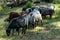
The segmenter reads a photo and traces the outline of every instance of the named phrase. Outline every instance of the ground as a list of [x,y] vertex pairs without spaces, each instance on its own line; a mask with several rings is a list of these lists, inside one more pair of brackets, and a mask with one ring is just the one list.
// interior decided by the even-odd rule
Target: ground
[[[2,18],[0,18],[0,40],[60,40],[60,4],[52,4],[55,5],[55,13],[53,15],[52,19],[46,18],[47,19],[43,19],[43,26],[40,25],[40,23],[33,29],[29,29],[31,30],[27,29],[27,33],[22,37],[21,38],[22,35],[20,33],[19,37],[16,32],[14,36],[9,36],[8,38],[5,31],[5,27],[8,26],[8,23],[3,21],[6,20],[4,19],[8,17],[8,14],[7,13],[10,13],[8,12],[13,11],[20,12],[21,8],[22,7],[13,8],[11,9],[7,8],[3,10],[5,11],[0,13],[4,14],[3,13],[7,14],[7,15],[2,15]],[[8,9],[9,9],[9,10],[8,11]]]

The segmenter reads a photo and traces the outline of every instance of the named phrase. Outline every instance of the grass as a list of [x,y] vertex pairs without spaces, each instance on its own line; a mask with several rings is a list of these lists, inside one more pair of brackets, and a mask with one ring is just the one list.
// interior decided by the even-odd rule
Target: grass
[[[28,29],[26,34],[21,38],[22,35],[20,33],[19,37],[16,33],[14,34],[16,35],[7,37],[5,32],[5,28],[8,24],[9,23],[5,22],[4,21],[6,17],[7,19],[8,15],[2,15],[2,18],[0,18],[0,40],[60,40],[60,4],[54,4],[55,6],[55,12],[52,18],[53,19],[46,18],[48,19],[43,19],[43,26],[40,25],[40,23],[33,29],[30,30]],[[7,14],[11,11],[21,12],[20,11],[21,8],[19,7],[15,8],[11,8],[13,9],[8,8],[4,9],[5,10],[1,13]]]
[[17,7],[10,9],[12,8],[5,7],[7,8],[5,8],[1,10],[0,9],[0,14],[6,15],[10,13],[11,11],[20,12],[21,8],[22,7]]

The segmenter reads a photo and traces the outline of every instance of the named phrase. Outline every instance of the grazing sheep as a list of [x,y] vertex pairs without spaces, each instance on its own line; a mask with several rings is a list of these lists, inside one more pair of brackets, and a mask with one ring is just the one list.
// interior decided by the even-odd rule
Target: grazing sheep
[[11,20],[17,17],[24,15],[28,14],[27,13],[26,11],[22,11],[22,13],[21,11],[19,15],[17,12],[10,12],[9,17],[3,21],[5,21],[10,22]]
[[15,20],[11,22],[10,22],[9,26],[6,28],[6,32],[7,36],[10,36],[11,30],[12,32],[12,36],[14,34],[14,30],[16,30],[18,33],[19,36],[19,27],[16,22],[16,20]]
[[[28,14],[27,15],[23,15],[16,18],[15,18],[11,20],[9,25],[8,28],[6,29],[6,33],[8,37],[10,35],[10,32],[12,30],[12,33],[14,31],[15,28],[17,31],[19,35],[19,28],[22,28],[22,34],[25,34],[28,27],[29,26],[29,22],[32,23],[33,28],[35,26],[35,23],[36,21],[42,21],[42,17],[39,11],[34,9],[34,11],[33,12],[31,12]],[[13,29],[13,30],[12,29]]]
[[42,23],[42,17],[38,9],[34,9],[31,13],[32,13],[32,17],[34,17],[34,21],[37,22],[41,21]]
[[25,34],[27,26],[26,26],[25,22],[24,17],[18,17],[16,18],[15,18],[11,20],[9,25],[6,29],[6,32],[7,36],[10,36],[11,30],[13,35],[14,31],[15,29],[18,33],[19,36],[19,28],[22,28],[22,34]]
[[52,6],[47,6],[49,7],[43,7],[38,9],[41,10],[42,17],[43,16],[49,15],[51,19],[54,12],[54,8],[56,7]]
[[17,12],[10,12],[9,15],[10,16],[6,19],[4,20],[10,22],[12,19],[20,16]]
[[[31,15],[30,22],[32,22],[32,23],[30,24],[35,25],[35,22],[32,21],[34,21],[34,18],[36,22],[37,21],[40,20],[42,23],[42,17],[40,13],[41,13],[41,9],[40,11],[38,7],[30,7],[32,8],[28,8],[30,9],[26,11],[30,11],[29,14]],[[32,15],[33,15],[33,16],[32,17]]]
[[[28,21],[29,21],[28,19],[29,19],[29,15],[26,16],[26,15],[22,15],[18,17],[11,20],[9,26],[7,27],[7,29],[6,29],[6,33],[8,37],[10,35],[11,32],[10,31],[12,30],[13,33],[14,29],[18,29],[17,31],[19,35],[19,28],[22,28],[22,34],[25,34],[26,33],[26,30],[28,25]],[[13,29],[13,30],[12,29]]]
[[22,34],[25,34],[27,29],[29,25],[30,22],[32,25],[32,27],[34,27],[36,22],[42,21],[42,17],[38,9],[34,9],[33,11],[28,14],[25,14],[23,10],[23,14],[22,12],[21,15],[15,16],[13,18],[14,13],[13,11],[11,15],[10,13],[9,21],[10,19],[9,23],[10,22],[9,26],[7,27],[6,32],[7,36],[9,36],[11,32],[11,29],[13,34],[14,32],[14,30],[15,28],[18,33],[19,36],[19,28],[22,28]]

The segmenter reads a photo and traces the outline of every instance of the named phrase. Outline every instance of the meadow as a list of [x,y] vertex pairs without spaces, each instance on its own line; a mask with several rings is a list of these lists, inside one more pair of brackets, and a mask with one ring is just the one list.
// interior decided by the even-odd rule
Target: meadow
[[48,17],[44,19],[43,20],[43,26],[40,25],[40,23],[33,29],[27,29],[26,34],[22,37],[21,38],[22,35],[20,33],[19,37],[16,32],[14,36],[8,36],[10,37],[7,36],[5,31],[5,27],[8,26],[9,23],[8,22],[4,22],[4,20],[8,17],[9,13],[9,12],[13,11],[20,12],[22,8],[23,7],[16,7],[11,9],[9,8],[8,7],[0,11],[0,14],[2,14],[2,17],[0,19],[0,40],[60,40],[60,4],[53,4],[55,7],[54,11],[55,9],[55,13],[53,15],[52,19],[48,19],[50,18]]

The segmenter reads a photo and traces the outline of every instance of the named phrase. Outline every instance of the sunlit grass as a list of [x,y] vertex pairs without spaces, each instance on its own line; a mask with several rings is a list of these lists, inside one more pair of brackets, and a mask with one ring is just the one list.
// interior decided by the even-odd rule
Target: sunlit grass
[[0,10],[2,10],[2,7],[0,5]]
[[41,31],[45,29],[46,28],[42,27],[37,26],[33,29],[29,30],[26,31],[34,32]]
[[56,22],[51,23],[56,26],[57,29],[60,29],[60,21]]

